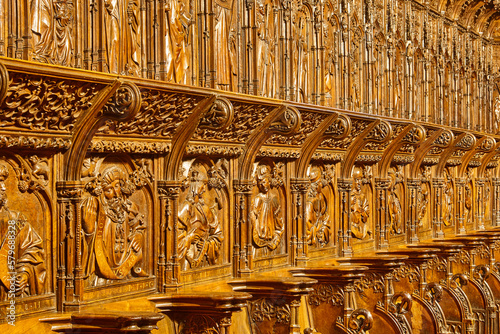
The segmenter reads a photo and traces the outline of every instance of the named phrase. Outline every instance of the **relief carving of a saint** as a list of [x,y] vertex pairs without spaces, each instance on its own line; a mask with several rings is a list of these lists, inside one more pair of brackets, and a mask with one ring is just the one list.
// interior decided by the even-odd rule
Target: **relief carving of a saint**
[[120,15],[119,0],[104,0],[105,12],[105,29],[106,45],[107,57],[108,69],[110,73],[117,74],[119,73],[120,55],[120,46],[121,32]]
[[87,184],[88,196],[82,201],[81,208],[82,213],[83,253],[84,274],[89,286],[96,286],[105,284],[112,280],[119,280],[128,278],[132,276],[148,276],[140,266],[143,254],[146,225],[145,217],[138,205],[129,199],[135,190],[135,185],[129,181],[128,176],[122,168],[115,166],[110,166],[105,168],[99,176]]
[[260,95],[266,97],[274,97],[276,90],[275,84],[276,80],[275,74],[276,72],[275,55],[274,49],[277,41],[276,34],[277,36],[275,17],[272,1],[265,0],[258,3],[256,8],[257,34],[258,38],[257,43],[257,64]]
[[369,229],[368,222],[370,214],[370,208],[368,199],[365,193],[362,188],[363,180],[363,171],[357,168],[353,172],[353,178],[354,182],[352,191],[351,192],[351,232],[354,238],[363,239],[372,234],[371,230]]
[[275,250],[281,242],[284,230],[284,226],[279,196],[272,190],[272,171],[270,166],[266,165],[258,165],[256,172],[256,179],[259,192],[252,200],[251,211],[251,221],[253,229],[252,237],[254,244],[257,248],[266,248],[270,250]]
[[222,246],[223,236],[223,232],[221,224],[219,220],[219,211],[221,208],[221,198],[213,198],[207,193],[209,188],[207,175],[202,167],[196,165],[191,167],[188,179],[189,184],[184,203],[181,204],[178,215],[178,253],[181,260],[181,265],[183,270],[200,267],[207,265],[216,265],[219,259]]
[[307,195],[306,210],[307,240],[308,244],[320,247],[326,246],[330,240],[330,216],[328,210],[328,202],[326,197],[322,191],[327,184],[326,180],[322,177],[322,170],[316,166],[312,168],[309,174],[311,183],[309,191]]
[[[7,200],[7,190],[5,182],[9,176],[9,168],[4,164],[0,164],[0,236],[1,240],[0,253],[0,300],[2,301],[14,298],[19,297],[28,297],[45,293],[46,268],[45,257],[42,239],[30,223],[23,213],[10,209]],[[14,297],[8,295],[14,291]]]
[[187,73],[189,66],[188,43],[188,28],[190,24],[190,17],[186,7],[182,0],[167,0],[165,5],[166,25],[165,46],[166,44],[166,81],[184,84],[187,84]]
[[50,52],[52,48],[53,38],[52,30],[53,26],[53,8],[51,0],[31,0],[30,5],[31,30],[33,34],[34,56],[38,61],[49,62]]
[[[443,210],[442,208],[443,216],[443,222],[445,226],[451,226],[453,222],[453,209],[454,193],[452,179],[451,175],[447,171],[444,178],[446,179],[443,191]],[[467,189],[466,191],[466,198],[467,196]]]
[[391,169],[389,175],[391,181],[390,183],[388,197],[388,205],[390,216],[390,233],[395,234],[400,234],[405,231],[403,231],[403,226],[402,207],[400,199],[400,195],[397,190],[397,186],[399,175]]

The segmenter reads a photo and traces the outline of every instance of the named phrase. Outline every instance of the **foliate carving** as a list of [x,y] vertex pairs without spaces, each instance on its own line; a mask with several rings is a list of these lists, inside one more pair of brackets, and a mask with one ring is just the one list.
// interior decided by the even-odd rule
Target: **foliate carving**
[[278,134],[273,136],[266,141],[267,144],[290,145],[294,146],[299,147],[304,143],[309,134],[318,128],[328,115],[326,114],[320,114],[312,112],[301,112],[301,116],[302,122],[300,128],[300,130],[293,134],[287,135],[280,135]]
[[250,310],[250,316],[252,321],[257,323],[262,322],[266,320],[274,320],[278,323],[286,324],[290,323],[290,319],[291,313],[290,305],[286,304],[286,301],[282,299],[274,299],[263,298],[250,302],[251,307]]
[[0,62],[0,104],[1,106],[6,96],[9,84],[10,81],[8,72],[4,65]]
[[89,148],[89,150],[93,152],[106,153],[144,153],[161,154],[165,154],[170,152],[170,144],[168,143],[158,141],[152,142],[124,141],[118,140],[93,140]]
[[444,258],[439,257],[437,256],[433,256],[432,259],[427,262],[428,269],[433,270],[440,272],[447,272],[447,260]]
[[291,134],[297,131],[301,124],[301,116],[299,112],[296,108],[292,107],[287,107],[285,111],[279,116],[279,118],[272,122],[270,126],[268,131],[270,131],[274,133],[278,133],[282,135],[286,135]]
[[281,242],[282,236],[284,232],[284,225],[279,194],[274,188],[283,185],[282,172],[278,166],[273,169],[268,165],[258,165],[254,175],[259,191],[252,201],[251,212],[251,221],[253,230],[252,234],[252,238],[255,246],[259,248],[266,247],[270,250],[276,249]]
[[392,161],[393,164],[398,165],[407,165],[413,163],[415,159],[413,156],[409,156],[395,155]]
[[27,219],[22,213],[9,209],[7,203],[7,191],[5,183],[9,176],[9,168],[2,162],[0,165],[0,237],[2,238],[0,246],[0,301],[12,300],[16,298],[28,297],[45,293],[46,263],[43,241],[39,235]]
[[328,128],[325,132],[325,135],[333,137],[335,139],[341,139],[345,137],[346,136],[348,136],[351,130],[351,122],[349,118],[347,116],[343,115],[339,115],[339,116]]
[[109,123],[104,127],[99,130],[105,133],[128,134],[135,134],[150,137],[160,137],[171,138],[184,120],[188,117],[190,112],[203,98],[203,96],[193,96],[185,94],[177,94],[163,91],[147,90],[142,90],[142,106],[135,118],[126,122],[122,122],[118,124]]
[[368,289],[372,289],[376,293],[384,293],[385,285],[385,280],[383,275],[378,273],[370,272],[358,280],[354,283],[355,289],[359,292],[364,296],[364,291]]
[[76,81],[15,73],[13,76],[4,101],[0,115],[0,127],[11,127],[32,130],[48,130],[70,132],[81,114],[90,107],[93,98],[104,86],[100,84],[76,82]]
[[330,305],[334,306],[340,306],[344,304],[344,291],[337,286],[330,284],[325,284],[321,283],[314,286],[314,291],[308,295],[308,303],[311,305],[318,306],[324,303],[332,304]]
[[356,309],[351,315],[349,319],[349,328],[351,329],[356,333],[364,333],[372,328],[373,324],[373,317],[370,311],[363,309]]
[[256,156],[261,157],[281,158],[290,159],[298,159],[300,156],[300,151],[297,149],[293,149],[273,148],[261,148]]
[[472,149],[476,142],[476,138],[474,135],[467,133],[456,145],[456,147],[464,150],[468,150]]
[[490,152],[494,147],[496,143],[496,142],[493,138],[489,137],[488,137],[483,140],[481,144],[480,149],[485,152]]
[[178,216],[178,255],[183,270],[218,264],[223,238],[223,226],[219,216],[225,200],[221,190],[227,187],[227,175],[228,163],[225,159],[221,159],[214,165],[208,168],[200,163],[193,164],[189,169],[188,175],[184,183],[184,189],[188,188],[187,193],[180,205]]
[[132,182],[139,177],[133,174],[129,177],[121,167],[113,165],[107,167],[95,177],[91,177],[86,180],[85,190],[87,194],[81,202],[83,256],[84,275],[89,286],[97,286],[107,284],[109,280],[120,280],[135,276],[148,276],[141,267],[146,229],[146,219],[138,205],[130,200],[131,195],[143,186],[143,182]]
[[451,131],[447,130],[446,130],[437,138],[436,139],[433,144],[439,147],[444,148],[448,147],[450,144],[453,138],[453,135]]
[[416,283],[420,282],[420,278],[421,276],[419,267],[408,263],[395,269],[393,272],[393,276],[395,281],[400,281],[405,278],[411,283]]
[[366,165],[371,164],[375,164],[381,160],[382,158],[382,156],[377,154],[376,156],[375,154],[371,155],[367,154],[357,155],[355,162],[358,163],[362,163]]
[[18,156],[20,163],[19,167],[14,168],[18,182],[18,188],[22,193],[27,192],[31,192],[43,190],[47,186],[50,173],[48,159],[46,158],[39,158],[37,155],[29,156],[28,163],[25,160]]
[[460,252],[455,255],[456,256],[450,257],[450,261],[454,262],[458,262],[462,264],[470,264],[471,262],[471,258],[469,253],[465,250],[460,250]]
[[205,315],[193,315],[188,317],[180,323],[179,330],[179,334],[222,334],[222,327],[220,323],[221,319],[217,317],[213,317]]
[[225,98],[218,97],[202,119],[199,125],[200,129],[204,129],[217,130],[225,129],[232,121],[234,114],[233,106],[229,100]]
[[41,137],[19,136],[5,135],[0,135],[0,147],[4,148],[39,149],[49,149],[61,151],[68,150],[72,143],[71,139],[60,138],[54,137],[47,138]]
[[225,146],[215,145],[188,145],[186,149],[186,154],[190,156],[197,156],[201,155],[212,156],[236,157],[239,157],[244,151],[242,147],[238,146],[224,145]]

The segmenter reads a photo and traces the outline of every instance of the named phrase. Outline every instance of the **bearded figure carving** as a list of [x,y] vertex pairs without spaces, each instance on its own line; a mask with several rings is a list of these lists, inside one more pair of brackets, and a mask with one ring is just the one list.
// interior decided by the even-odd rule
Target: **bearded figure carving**
[[146,226],[143,215],[136,204],[129,200],[135,189],[135,185],[129,181],[124,171],[116,166],[112,166],[105,169],[102,174],[91,182],[86,187],[91,195],[82,201],[82,228],[84,244],[83,257],[85,276],[90,286],[96,286],[106,284],[110,280],[119,280],[128,278],[132,276],[149,276],[139,267],[143,255],[144,237]]

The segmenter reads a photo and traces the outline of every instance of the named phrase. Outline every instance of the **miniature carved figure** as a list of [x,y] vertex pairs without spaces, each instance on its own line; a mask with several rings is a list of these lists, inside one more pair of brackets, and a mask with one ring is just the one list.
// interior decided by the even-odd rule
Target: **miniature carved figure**
[[52,58],[55,64],[66,66],[71,66],[73,58],[73,31],[72,27],[73,23],[73,14],[74,8],[72,2],[62,1],[55,1],[54,4],[55,24],[54,35],[54,46],[52,52]]
[[292,31],[294,38],[294,50],[293,54],[294,68],[294,86],[296,90],[296,100],[300,102],[307,102],[309,92],[308,89],[309,53],[308,26],[307,17],[301,13],[297,13],[297,20],[292,25]]
[[127,50],[128,56],[126,67],[126,74],[140,76],[140,58],[141,54],[140,33],[140,5],[138,0],[129,0],[127,7],[127,17],[128,29],[126,30],[128,34],[127,39],[129,49]]
[[281,211],[281,206],[278,196],[271,191],[271,177],[272,179],[271,168],[267,165],[259,165],[257,169],[256,175],[259,192],[252,201],[251,214],[251,219],[253,230],[253,240],[255,245],[260,248],[265,247],[271,250],[275,250],[281,242],[282,235],[284,231],[284,226]]
[[179,256],[183,270],[200,267],[205,263],[209,265],[214,265],[219,257],[221,246],[222,248],[223,235],[220,223],[218,217],[219,201],[216,199],[214,204],[210,206],[205,200],[203,196],[207,188],[207,178],[198,167],[194,167],[191,172],[188,193],[185,201],[178,213],[178,250]]
[[215,8],[215,21],[214,38],[216,49],[216,74],[217,89],[230,90],[231,88],[232,77],[231,68],[231,60],[229,39],[233,10],[232,6],[234,2],[228,1],[217,0]]
[[310,188],[307,197],[306,210],[307,240],[308,244],[320,247],[323,247],[327,245],[330,239],[330,217],[328,211],[327,197],[322,192],[322,188],[326,185],[326,181],[322,177],[322,170],[318,167],[313,167],[309,175],[311,182]]
[[31,0],[30,6],[31,24],[31,30],[33,34],[34,58],[39,61],[48,62],[50,57],[50,51],[52,47],[53,37],[52,33],[53,19],[53,8],[51,0]]
[[119,48],[121,36],[120,20],[119,7],[119,0],[105,0],[104,5],[106,10],[105,21],[105,28],[107,59],[108,69],[110,73],[118,74],[119,70],[120,48]]
[[257,43],[257,67],[259,75],[260,96],[273,97],[276,89],[275,84],[275,55],[273,51],[276,43],[275,30],[275,19],[272,4],[269,0],[266,0],[259,4],[256,10],[257,18],[257,34],[258,38]]
[[187,71],[189,67],[189,63],[187,46],[188,40],[188,27],[191,21],[184,4],[182,0],[168,0],[165,5],[166,21],[166,34],[165,38],[166,52],[166,80],[172,82],[186,84],[187,75]]
[[135,191],[135,186],[129,181],[124,172],[118,167],[112,166],[106,168],[98,178],[86,186],[90,195],[82,201],[82,228],[84,244],[83,254],[84,272],[90,286],[104,285],[109,280],[125,279],[131,276],[148,276],[139,266],[143,255],[144,237],[146,226],[143,215],[136,204],[127,198]]
[[369,229],[368,223],[369,215],[369,203],[367,198],[365,194],[362,189],[363,176],[363,172],[359,169],[355,169],[353,173],[354,184],[354,188],[351,192],[351,230],[353,237],[359,239],[363,239],[372,234],[372,233]]
[[22,213],[9,209],[7,205],[7,198],[5,182],[9,175],[8,167],[4,164],[0,164],[0,236],[1,240],[0,253],[0,279],[2,288],[0,290],[0,300],[5,300],[14,298],[8,295],[13,292],[16,297],[26,297],[45,293],[45,281],[46,277],[45,258],[42,239],[37,233]]
[[397,179],[397,175],[394,173],[389,173],[391,180],[388,197],[388,205],[390,216],[390,232],[394,234],[402,234],[402,209],[400,200],[398,194],[396,190],[398,180]]
[[452,224],[453,220],[453,186],[451,178],[451,174],[450,176],[448,172],[446,174],[446,180],[445,185],[443,191],[443,210],[442,208],[443,216],[443,223],[445,226],[449,226]]

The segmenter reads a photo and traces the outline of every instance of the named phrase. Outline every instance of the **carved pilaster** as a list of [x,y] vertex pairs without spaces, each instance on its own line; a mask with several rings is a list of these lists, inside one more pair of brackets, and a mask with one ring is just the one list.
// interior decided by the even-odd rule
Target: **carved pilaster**
[[168,286],[177,286],[180,282],[180,268],[178,254],[178,228],[177,230],[178,204],[179,197],[181,190],[181,185],[180,181],[158,181],[158,188],[161,204],[160,237],[160,244],[158,264],[159,274],[159,282],[158,284],[160,292],[165,292]]
[[351,193],[353,185],[353,180],[349,179],[341,178],[343,179],[338,179],[337,183],[340,199],[340,219],[339,242],[339,250],[340,256],[344,256],[348,257],[353,255],[352,247],[352,243],[350,215],[351,207]]
[[485,221],[484,217],[485,211],[485,198],[484,194],[485,188],[485,184],[487,181],[487,179],[481,178],[476,178],[475,183],[476,195],[475,197],[476,201],[476,205],[475,212],[476,210],[475,221],[475,228],[479,230],[485,230]]
[[376,203],[376,216],[375,229],[376,249],[387,249],[389,246],[389,228],[390,220],[389,216],[388,197],[388,192],[390,185],[390,179],[375,178],[375,187],[377,196]]
[[465,213],[465,188],[467,180],[466,178],[455,178],[456,194],[457,192],[456,201],[456,211],[457,223],[456,230],[457,234],[466,234]]
[[445,179],[441,178],[433,178],[432,180],[434,199],[433,229],[433,233],[434,237],[439,238],[444,237],[443,224],[443,211],[442,207],[443,195],[443,190],[445,186]]
[[500,226],[500,178],[492,178],[492,210],[492,225],[495,226]]
[[239,277],[247,276],[251,274],[253,265],[253,248],[251,240],[252,230],[250,215],[251,199],[253,184],[253,180],[236,180],[233,182],[235,201],[234,199],[235,209],[234,215],[236,223],[235,226],[235,242],[233,252],[234,264],[234,276]]
[[58,227],[57,236],[59,248],[58,247],[57,270],[57,307],[58,311],[79,310],[83,298],[83,278],[82,255],[82,226],[80,206],[82,197],[84,184],[80,181],[63,181],[56,184],[58,208]]
[[307,192],[310,186],[310,181],[307,179],[292,179],[291,182],[292,195],[294,207],[293,223],[292,227],[291,246],[293,262],[296,265],[306,264],[308,258],[307,227],[307,221],[306,217],[307,215],[306,208]]
[[419,242],[418,235],[418,228],[420,224],[418,217],[418,192],[421,185],[421,179],[408,179],[407,182],[408,192],[409,222],[409,229],[407,232],[407,242],[411,244],[415,244]]

